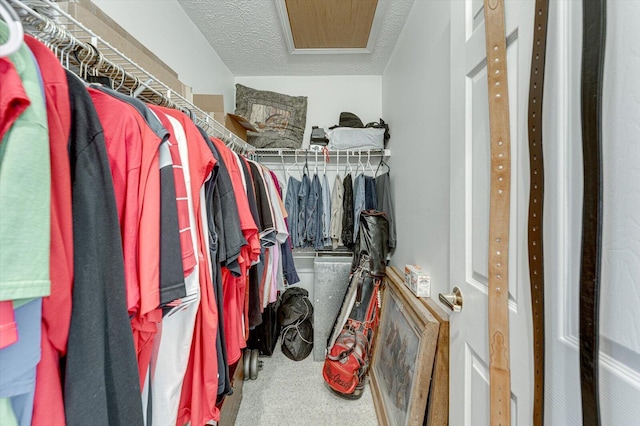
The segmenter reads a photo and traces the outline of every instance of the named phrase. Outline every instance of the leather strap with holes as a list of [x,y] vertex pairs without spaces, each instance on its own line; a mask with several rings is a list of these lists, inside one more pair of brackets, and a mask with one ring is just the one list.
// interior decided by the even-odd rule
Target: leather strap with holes
[[584,176],[583,197],[582,242],[580,274],[580,305],[579,309],[580,367],[583,425],[600,425],[598,380],[599,342],[599,299],[601,272],[602,202],[602,143],[601,126],[602,90],[605,44],[606,20],[606,0],[583,0],[583,32],[581,84],[582,136]]
[[511,166],[510,143],[509,108],[507,76],[504,0],[484,0],[488,85],[491,155],[490,210],[489,228],[488,303],[490,391],[490,425],[510,426],[510,372],[509,349],[508,270],[510,209],[510,176]]
[[534,24],[532,57],[530,79],[528,115],[529,154],[530,164],[530,187],[528,229],[528,254],[533,326],[533,349],[534,371],[533,406],[533,426],[541,426],[544,421],[545,334],[544,283],[543,242],[544,165],[543,159],[542,114],[548,13],[548,0],[536,0]]

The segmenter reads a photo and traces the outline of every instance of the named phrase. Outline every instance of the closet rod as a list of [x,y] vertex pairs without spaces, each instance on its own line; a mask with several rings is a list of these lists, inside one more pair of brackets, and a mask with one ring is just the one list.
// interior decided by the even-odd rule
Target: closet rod
[[88,76],[109,78],[112,82],[113,88],[124,94],[131,95],[149,103],[173,108],[181,111],[187,115],[210,135],[222,139],[231,149],[244,154],[254,151],[254,147],[245,142],[220,123],[130,59],[50,0],[9,0],[20,16],[26,31],[49,47],[56,55],[66,68],[86,79]]
[[[325,151],[318,151],[311,149],[276,148],[254,148],[253,153],[261,157],[296,157],[297,156],[303,159],[306,154],[310,160],[317,152],[319,158],[323,155]],[[339,155],[341,160],[346,161],[347,155],[351,158],[357,158],[358,155],[376,157],[391,157],[391,149],[355,149],[341,150],[329,150],[328,152],[332,159]]]

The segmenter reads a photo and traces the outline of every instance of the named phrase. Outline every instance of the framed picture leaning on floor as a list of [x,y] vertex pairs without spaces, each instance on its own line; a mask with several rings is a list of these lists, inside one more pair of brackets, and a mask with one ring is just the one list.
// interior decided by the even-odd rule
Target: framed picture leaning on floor
[[429,393],[439,329],[439,322],[413,294],[400,282],[394,277],[387,277],[381,312],[381,316],[371,373],[371,386],[378,420],[381,425],[402,426],[423,424]]

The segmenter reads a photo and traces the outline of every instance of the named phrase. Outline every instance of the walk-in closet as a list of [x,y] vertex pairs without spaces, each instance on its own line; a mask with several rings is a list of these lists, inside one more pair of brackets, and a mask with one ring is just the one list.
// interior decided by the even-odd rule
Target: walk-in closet
[[69,0],[0,0],[0,426],[233,426],[608,425],[640,425],[640,229],[637,212],[640,208],[640,51],[640,0]]

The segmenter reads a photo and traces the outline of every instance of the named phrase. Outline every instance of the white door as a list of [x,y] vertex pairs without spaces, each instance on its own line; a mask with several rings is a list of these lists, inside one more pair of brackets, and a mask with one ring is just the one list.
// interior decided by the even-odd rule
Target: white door
[[[640,63],[637,59],[637,49],[640,38],[640,1],[608,1],[603,102],[603,206],[602,265],[600,312],[600,360],[599,377],[601,424],[608,426],[640,426],[640,281],[640,167],[640,101]],[[547,351],[546,356],[546,425],[582,425],[579,369],[579,323],[578,310],[582,201],[582,160],[580,112],[580,68],[581,64],[582,12],[581,1],[551,1],[549,13],[550,20],[544,105],[544,132],[546,180],[545,233]]]
[[[451,201],[451,244],[450,271],[451,287],[458,286],[462,291],[464,302],[462,312],[451,315],[450,377],[450,425],[489,426],[489,364],[487,295],[490,159],[484,12],[482,0],[452,1],[451,18]],[[528,173],[527,111],[529,72],[533,18],[533,1],[506,1],[507,65],[510,111],[512,167],[511,178],[511,211],[509,253],[509,284],[511,395],[511,424],[526,425],[531,424],[532,398],[531,316],[527,256]]]

